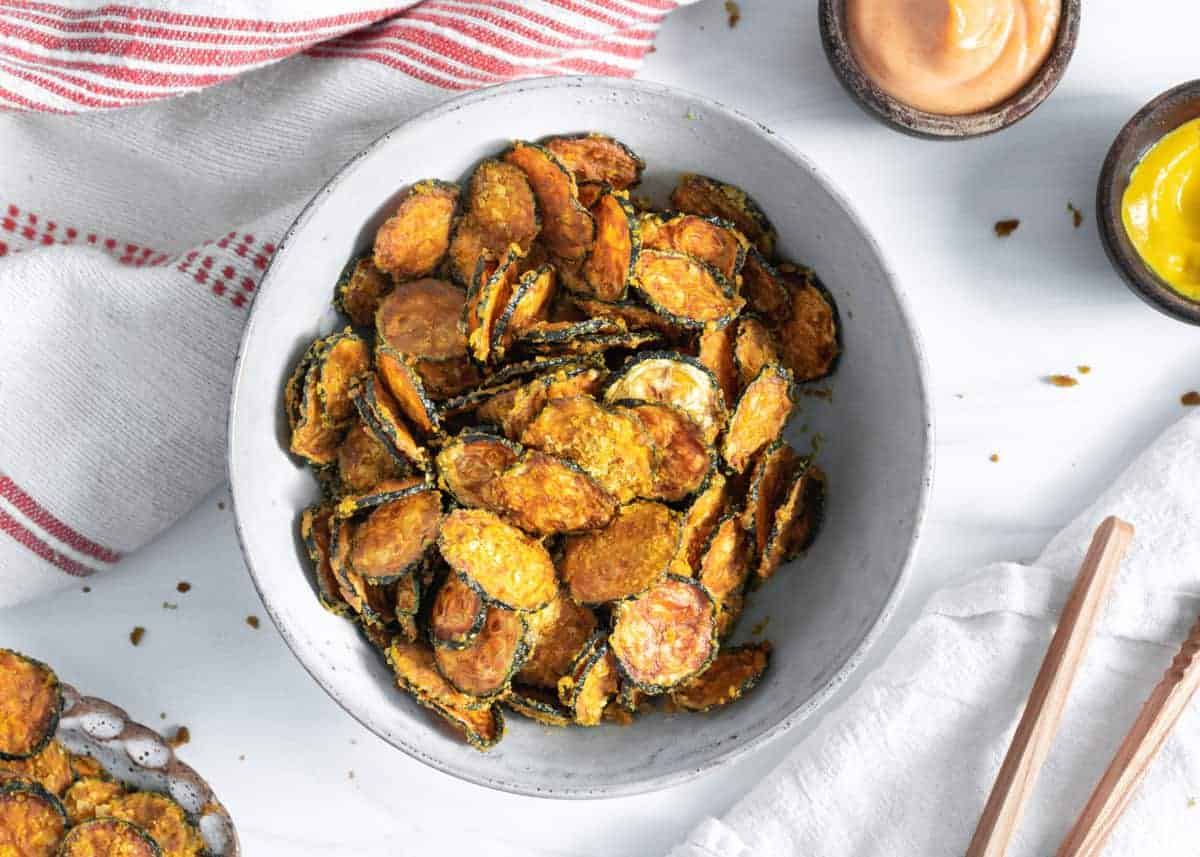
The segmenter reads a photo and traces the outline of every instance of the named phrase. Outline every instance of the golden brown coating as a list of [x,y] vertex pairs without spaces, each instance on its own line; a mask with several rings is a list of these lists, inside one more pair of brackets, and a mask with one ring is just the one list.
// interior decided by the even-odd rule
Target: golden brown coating
[[705,443],[701,430],[690,417],[678,409],[662,403],[629,403],[626,407],[618,408],[618,413],[628,413],[637,419],[647,431],[659,454],[654,476],[654,485],[651,497],[669,502],[681,501],[701,490],[706,483],[716,464],[716,457]]
[[161,857],[164,853],[147,833],[134,824],[115,818],[103,818],[88,821],[72,829],[63,840],[56,857]]
[[708,327],[701,333],[698,343],[698,360],[713,373],[726,403],[734,403],[740,390],[738,369],[735,354],[735,326],[731,324],[720,327]]
[[690,576],[698,569],[704,548],[714,528],[725,512],[730,502],[730,485],[723,474],[715,472],[705,491],[693,502],[684,519],[680,548],[673,570],[679,574]]
[[815,380],[826,376],[833,370],[840,352],[835,308],[827,294],[806,278],[801,284],[792,285],[790,291],[790,315],[777,331],[784,365],[792,372],[797,381]]
[[518,167],[524,172],[537,199],[542,218],[541,239],[551,254],[569,261],[582,259],[591,247],[595,232],[595,225],[591,216],[579,201],[577,184],[573,175],[555,155],[541,145],[518,142],[504,156],[505,161]]
[[598,625],[595,613],[561,593],[543,609],[528,615],[533,652],[516,677],[519,682],[542,688],[557,688],[558,680],[569,673],[571,667],[596,630]]
[[529,450],[514,464],[486,485],[482,493],[488,505],[501,511],[522,529],[540,536],[589,530],[604,526],[616,511],[617,500],[577,465],[535,450]]
[[99,809],[97,816],[101,818],[116,818],[131,823],[148,833],[162,852],[162,857],[197,857],[204,851],[204,842],[198,830],[191,823],[180,805],[165,795],[152,792],[136,792],[120,797]]
[[449,566],[490,602],[511,609],[531,611],[541,609],[557,595],[558,587],[554,565],[544,546],[489,511],[475,509],[457,509],[444,519],[438,541],[441,554]]
[[591,210],[595,225],[595,239],[582,268],[582,274],[592,296],[603,301],[618,301],[624,298],[633,272],[635,258],[640,248],[636,214],[625,195],[619,192],[607,191],[600,195]]
[[686,710],[702,712],[737,701],[757,684],[768,667],[771,649],[770,644],[765,642],[721,650],[711,665],[700,675],[672,692],[671,697],[675,704]]
[[456,689],[475,697],[494,699],[506,691],[516,671],[523,662],[528,650],[525,619],[515,611],[492,606],[487,609],[483,627],[473,641],[461,648],[436,647],[434,651],[435,662],[439,670]]
[[679,211],[709,217],[717,217],[730,222],[768,258],[773,254],[776,237],[775,232],[762,210],[742,189],[704,176],[693,174],[682,174],[670,198],[672,207]]
[[354,525],[351,536],[350,565],[369,582],[390,582],[401,575],[412,573],[426,557],[436,541],[442,518],[442,498],[436,488],[417,492],[374,508],[364,520]]
[[435,646],[462,647],[472,642],[482,630],[487,613],[487,608],[480,594],[456,575],[449,575],[438,590],[430,609],[429,623],[430,639]]
[[53,795],[61,797],[76,777],[69,751],[56,739],[52,739],[40,752],[27,759],[6,761],[2,763],[2,767],[19,776],[36,782]]
[[458,326],[466,300],[466,292],[450,283],[436,279],[423,279],[400,284],[381,301],[375,316],[375,322],[379,340],[399,355],[410,358],[450,359],[465,356],[467,344],[466,339]]
[[12,760],[30,757],[43,749],[52,736],[57,725],[62,701],[57,677],[47,666],[10,650],[0,648],[0,759]]
[[383,481],[404,476],[407,469],[389,453],[387,449],[370,430],[360,422],[348,431],[338,449],[337,458],[338,475],[343,487],[352,492],[364,492]]
[[631,600],[622,602],[615,608],[613,626],[609,642],[625,676],[641,689],[653,693],[665,691],[698,674],[711,660],[717,649],[715,610],[712,599],[700,584],[691,579],[669,576],[646,592]]
[[369,256],[356,261],[339,282],[334,303],[356,326],[365,327],[372,325],[380,302],[387,293],[392,290],[394,283],[386,274],[378,269]]
[[755,317],[743,317],[738,321],[734,353],[734,359],[737,370],[738,386],[739,390],[748,386],[766,365],[781,363],[780,350],[774,336],[766,325]]
[[790,372],[775,363],[764,367],[743,391],[728,426],[722,448],[722,454],[727,464],[737,473],[743,472],[753,457],[779,437],[794,407]]
[[458,186],[435,180],[427,180],[415,184],[405,196],[394,214],[381,226],[376,234],[374,247],[374,263],[377,268],[389,274],[398,282],[428,276],[440,265],[448,250],[452,223],[458,203]]
[[724,222],[713,218],[687,214],[677,215],[666,220],[652,214],[643,216],[642,245],[647,248],[678,251],[706,263],[717,269],[730,282],[734,282],[741,270],[746,251],[747,239]]
[[565,538],[559,570],[572,598],[582,604],[600,604],[637,595],[651,587],[666,574],[680,542],[680,522],[678,514],[657,502],[639,501],[620,508],[612,521],[604,529]]
[[66,828],[66,818],[61,806],[54,797],[36,785],[28,781],[14,780],[0,786],[0,853],[7,857],[50,857],[55,854]]
[[729,282],[716,268],[687,255],[668,250],[644,249],[637,255],[634,265],[633,282],[651,306],[676,324],[686,327],[702,328],[709,324],[723,325],[733,319],[746,303],[734,290]]
[[95,817],[99,808],[113,801],[125,793],[124,785],[111,780],[95,777],[83,777],[72,784],[66,791],[63,798],[63,804],[71,824],[76,825]]
[[635,153],[622,143],[608,136],[596,133],[586,135],[553,137],[544,141],[543,145],[559,159],[573,174],[578,182],[606,184],[617,190],[627,189],[639,183],[645,164]]
[[520,447],[504,438],[477,432],[467,432],[458,436],[448,443],[437,455],[436,464],[441,485],[462,505],[470,507],[486,506],[489,502],[485,499],[484,490],[488,484],[509,467],[515,463],[521,452]]

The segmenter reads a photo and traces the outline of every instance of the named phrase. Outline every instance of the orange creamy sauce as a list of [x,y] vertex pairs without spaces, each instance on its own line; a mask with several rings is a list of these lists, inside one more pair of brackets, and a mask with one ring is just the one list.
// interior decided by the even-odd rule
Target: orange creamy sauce
[[850,46],[860,65],[882,90],[900,101],[926,112],[947,115],[969,114],[993,107],[1017,93],[1045,63],[1057,34],[1061,10],[1061,0],[845,0]]

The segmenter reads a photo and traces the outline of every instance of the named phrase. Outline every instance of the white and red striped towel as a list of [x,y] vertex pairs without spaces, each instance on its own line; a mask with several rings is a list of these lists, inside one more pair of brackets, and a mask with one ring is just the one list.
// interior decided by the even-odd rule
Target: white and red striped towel
[[523,77],[570,73],[632,76],[675,0],[431,0],[382,4],[361,0],[135,0],[123,4],[0,0],[0,607],[27,599],[113,566],[181,516],[223,477],[227,388],[246,311],[277,240],[308,197],[349,157],[399,121],[458,91]]

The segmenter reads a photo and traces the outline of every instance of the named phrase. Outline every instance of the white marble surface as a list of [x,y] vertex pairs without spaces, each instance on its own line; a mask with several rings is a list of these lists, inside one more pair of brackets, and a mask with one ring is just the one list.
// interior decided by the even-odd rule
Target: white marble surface
[[[900,610],[867,666],[883,657],[934,588],[988,560],[1029,558],[1144,445],[1182,412],[1180,393],[1200,387],[1200,334],[1145,307],[1126,290],[1103,256],[1092,217],[1096,172],[1120,124],[1151,96],[1194,75],[1200,8],[1173,0],[1089,0],[1079,47],[1063,85],[1030,119],[992,138],[948,144],[911,140],[873,123],[846,99],[825,63],[815,27],[815,0],[742,0],[743,22],[731,32],[720,2],[709,0],[676,12],[666,24],[642,76],[704,92],[761,120],[804,150],[858,205],[912,298],[930,362],[937,415],[937,476],[915,573]],[[807,732],[806,726],[728,769],[658,795],[591,803],[557,803],[490,792],[435,773],[382,743],[342,713],[306,675],[268,624],[253,631],[244,617],[263,612],[240,559],[225,491],[211,495],[189,518],[110,577],[43,602],[0,613],[0,646],[15,646],[47,660],[80,689],[115,700],[147,724],[189,726],[193,740],[180,754],[206,775],[233,813],[249,856],[449,854],[486,842],[531,854],[577,857],[661,854],[703,815],[723,812]],[[1094,367],[1073,390],[1041,383],[1047,373],[1073,372],[1079,363]],[[1007,216],[1021,218],[1021,228],[1005,241],[993,236],[992,223]],[[1065,208],[1068,200],[1085,209],[1085,224],[1076,231]],[[127,636],[135,624],[148,628],[141,646],[132,649]],[[194,585],[187,595],[174,591],[179,579]]]

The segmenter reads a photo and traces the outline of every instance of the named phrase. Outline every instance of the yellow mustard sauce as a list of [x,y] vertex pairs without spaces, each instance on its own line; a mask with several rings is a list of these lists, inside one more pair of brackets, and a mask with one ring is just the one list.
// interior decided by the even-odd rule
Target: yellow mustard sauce
[[1174,290],[1191,299],[1200,300],[1200,118],[1185,123],[1165,135],[1149,149],[1135,167],[1122,198],[1122,219],[1129,238],[1146,264]]

